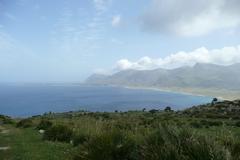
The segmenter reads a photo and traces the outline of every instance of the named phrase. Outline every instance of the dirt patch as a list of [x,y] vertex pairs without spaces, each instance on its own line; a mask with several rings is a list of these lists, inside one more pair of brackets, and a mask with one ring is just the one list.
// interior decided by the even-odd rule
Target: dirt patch
[[10,130],[5,128],[6,127],[4,127],[0,125],[0,134],[5,134],[9,133]]
[[9,132],[9,130],[4,130],[0,131],[1,134],[8,134]]
[[1,126],[1,123],[0,125],[0,131],[5,129],[5,128]]
[[0,147],[0,151],[10,150],[9,149],[11,148],[8,146],[4,147]]

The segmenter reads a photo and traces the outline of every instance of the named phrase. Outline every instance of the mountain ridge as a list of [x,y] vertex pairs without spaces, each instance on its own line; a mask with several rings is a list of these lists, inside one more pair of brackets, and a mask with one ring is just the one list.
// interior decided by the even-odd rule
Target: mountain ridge
[[[162,68],[151,70],[127,70],[121,71],[111,75],[98,75],[96,74],[89,77],[84,83],[98,85],[114,85],[131,87],[150,88],[154,88],[167,90],[172,91],[181,91],[189,93],[196,93],[198,94],[216,96],[212,93],[210,94],[206,92],[215,92],[218,96],[226,97],[222,95],[230,94],[227,99],[232,99],[231,97],[237,98],[240,97],[240,63],[236,63],[231,65],[225,66],[213,64],[202,63],[198,63],[191,67],[187,66],[173,69],[162,69]],[[226,92],[220,94],[216,92],[219,92]]]

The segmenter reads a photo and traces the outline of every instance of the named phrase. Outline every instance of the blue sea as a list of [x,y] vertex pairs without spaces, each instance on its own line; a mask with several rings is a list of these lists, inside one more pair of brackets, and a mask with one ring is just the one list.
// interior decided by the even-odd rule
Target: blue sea
[[92,111],[115,111],[142,110],[143,108],[150,109],[163,109],[167,106],[171,106],[174,110],[179,110],[196,105],[210,102],[212,98],[211,97],[195,96],[183,94],[141,89],[131,89],[120,87],[98,86],[74,85],[46,85],[41,84],[29,85],[8,85],[0,85],[0,114],[3,114],[15,117],[23,117],[42,114],[46,112],[59,112],[83,110]]

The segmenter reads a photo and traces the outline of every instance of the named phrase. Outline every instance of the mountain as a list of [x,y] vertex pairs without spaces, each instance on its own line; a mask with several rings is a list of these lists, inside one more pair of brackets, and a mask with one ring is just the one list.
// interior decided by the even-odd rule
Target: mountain
[[166,69],[144,70],[126,70],[118,72],[112,75],[107,76],[103,75],[93,75],[89,77],[85,82],[89,84],[106,85],[114,85],[136,87],[143,87],[165,89],[174,90],[187,92],[194,93],[201,93],[200,91],[206,92],[206,91],[210,92],[214,91],[215,92],[225,91],[237,92],[240,96],[240,63],[235,64],[227,66],[224,66],[212,64],[203,64],[199,63],[192,67],[182,67],[174,69]]

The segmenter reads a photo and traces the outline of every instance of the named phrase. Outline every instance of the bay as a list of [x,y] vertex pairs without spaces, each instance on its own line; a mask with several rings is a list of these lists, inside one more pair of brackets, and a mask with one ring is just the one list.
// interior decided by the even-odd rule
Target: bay
[[212,100],[212,97],[198,96],[176,93],[143,89],[133,89],[121,87],[99,86],[75,85],[67,85],[33,84],[31,85],[0,85],[0,114],[3,114],[15,117],[23,117],[42,114],[48,112],[62,112],[82,110],[104,112],[102,111],[112,112],[116,110],[120,111],[141,110],[144,108],[148,109],[163,109],[167,106],[171,106],[175,110],[179,110],[199,104],[208,103]]

